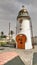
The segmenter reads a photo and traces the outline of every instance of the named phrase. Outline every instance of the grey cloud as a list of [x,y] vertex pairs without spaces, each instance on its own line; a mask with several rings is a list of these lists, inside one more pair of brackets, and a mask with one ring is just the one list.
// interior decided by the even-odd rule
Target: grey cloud
[[[8,34],[7,30],[8,30],[8,24],[9,24],[9,22],[11,22],[11,28],[13,30],[14,29],[15,32],[16,21],[17,21],[16,18],[17,18],[18,13],[24,3],[24,6],[27,8],[28,11],[28,10],[31,17],[31,20],[32,20],[32,25],[33,25],[33,32],[34,32],[34,35],[37,35],[36,32],[37,30],[36,30],[36,27],[37,25],[35,26],[35,24],[37,24],[37,1],[35,0],[33,1],[33,0],[0,0],[0,32],[1,30],[4,30],[4,32]],[[4,25],[7,25],[4,27]],[[5,30],[4,29],[5,29]]]
[[21,2],[23,4],[28,4],[32,3],[32,0],[18,0],[18,2]]

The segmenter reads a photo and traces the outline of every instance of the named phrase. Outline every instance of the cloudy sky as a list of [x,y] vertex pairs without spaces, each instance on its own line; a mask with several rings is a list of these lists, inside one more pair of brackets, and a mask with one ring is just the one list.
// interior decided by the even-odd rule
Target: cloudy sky
[[28,9],[26,10],[28,10],[31,17],[31,19],[33,30],[33,34],[34,36],[37,35],[37,0],[0,0],[0,32],[3,31],[4,31],[5,34],[8,34],[9,30],[9,23],[10,21],[11,29],[12,30],[15,32],[16,26],[16,22],[17,20],[16,19],[19,11],[22,7],[22,5],[26,6],[24,7]]

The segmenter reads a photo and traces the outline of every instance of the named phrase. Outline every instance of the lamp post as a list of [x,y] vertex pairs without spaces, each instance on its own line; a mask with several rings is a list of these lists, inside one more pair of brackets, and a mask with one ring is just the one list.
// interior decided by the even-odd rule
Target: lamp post
[[10,42],[10,21],[9,23],[9,44]]

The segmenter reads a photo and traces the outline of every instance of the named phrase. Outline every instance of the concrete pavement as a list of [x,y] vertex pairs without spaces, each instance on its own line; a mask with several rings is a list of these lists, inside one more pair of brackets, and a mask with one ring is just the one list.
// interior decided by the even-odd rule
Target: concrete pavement
[[32,65],[33,57],[33,53],[36,52],[37,52],[37,45],[34,47],[35,48],[30,50],[18,49],[7,47],[3,47],[3,51],[2,49],[1,51],[2,47],[0,47],[1,49],[0,48],[0,53],[6,52],[10,52],[8,51],[13,52],[17,52],[22,60],[25,64],[26,65]]

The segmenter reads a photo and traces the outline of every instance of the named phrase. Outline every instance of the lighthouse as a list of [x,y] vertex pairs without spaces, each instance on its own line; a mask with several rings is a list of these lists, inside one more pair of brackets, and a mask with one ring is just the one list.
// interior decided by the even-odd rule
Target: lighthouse
[[31,36],[32,38],[31,29],[31,22],[30,24],[31,20],[31,19],[27,10],[24,6],[23,6],[21,10],[18,12],[17,21],[16,28],[17,26],[16,35],[16,47],[19,49],[32,49],[32,41]]

